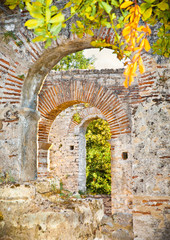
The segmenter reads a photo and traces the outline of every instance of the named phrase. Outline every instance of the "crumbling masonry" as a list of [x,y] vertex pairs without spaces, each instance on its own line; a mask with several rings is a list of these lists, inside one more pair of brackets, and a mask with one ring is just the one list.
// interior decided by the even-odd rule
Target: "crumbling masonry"
[[[170,156],[169,149],[169,119],[170,115],[169,102],[169,92],[168,63],[164,61],[159,61],[150,54],[143,55],[146,71],[143,75],[139,75],[134,83],[127,90],[123,85],[124,78],[122,70],[79,70],[57,73],[51,69],[61,59],[68,54],[91,47],[91,37],[85,36],[81,39],[64,31],[61,38],[45,51],[41,44],[29,41],[34,37],[23,26],[23,22],[26,17],[26,13],[22,12],[20,18],[7,18],[2,12],[0,16],[3,24],[0,37],[0,68],[1,72],[0,85],[0,168],[1,172],[8,172],[18,180],[27,181],[48,176],[52,173],[57,175],[57,170],[60,166],[58,160],[53,158],[50,166],[49,155],[51,144],[55,145],[55,137],[49,138],[50,129],[57,116],[64,110],[76,104],[89,103],[90,107],[81,112],[82,122],[78,124],[71,120],[68,125],[63,124],[73,136],[65,149],[69,154],[70,146],[74,145],[75,155],[69,158],[65,165],[69,166],[70,188],[76,191],[84,188],[84,156],[80,150],[84,137],[84,131],[89,121],[98,118],[103,118],[107,120],[111,129],[111,152],[112,158],[111,162],[112,182],[112,213],[118,223],[118,229],[123,229],[127,231],[132,231],[136,240],[164,240],[169,239],[169,190],[168,186],[169,180],[169,160]],[[113,41],[111,32],[106,29],[97,33],[98,37],[107,39],[109,35],[109,41]],[[4,33],[12,30],[17,38],[4,39]],[[124,226],[124,219],[131,219],[131,227]]]

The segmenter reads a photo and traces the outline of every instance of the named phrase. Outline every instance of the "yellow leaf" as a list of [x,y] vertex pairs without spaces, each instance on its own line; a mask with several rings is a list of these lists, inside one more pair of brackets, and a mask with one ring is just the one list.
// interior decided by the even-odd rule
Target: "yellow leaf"
[[15,7],[18,5],[16,4],[12,5],[11,5],[8,7],[12,10],[16,8]]
[[94,35],[93,31],[91,29],[87,29],[87,34],[88,34],[92,36]]
[[124,73],[124,75],[128,76],[130,73],[130,65],[128,65],[125,70]]
[[35,38],[31,41],[34,42],[45,41],[47,39],[42,36],[39,36]]
[[128,26],[124,28],[122,32],[122,35],[125,36],[129,34],[131,30],[131,28],[132,27]]
[[137,60],[133,65],[131,70],[131,74],[134,75],[136,71],[137,67]]
[[149,26],[147,24],[146,26],[147,30],[150,36],[151,33],[151,30]]
[[76,21],[78,27],[80,28],[84,28],[84,26],[80,21]]
[[135,16],[133,12],[130,17],[130,22],[132,23],[134,19],[134,15]]
[[134,37],[133,36],[131,43],[131,44],[134,49],[136,42]]
[[133,56],[132,61],[135,62],[138,58],[140,55],[139,51],[138,53],[137,53]]
[[64,21],[64,16],[60,11],[58,14],[51,18],[49,22],[52,23],[56,23],[56,24]]
[[131,74],[129,77],[129,87],[134,80],[134,78]]
[[152,7],[148,9],[144,12],[142,18],[144,22],[146,20],[151,16],[152,12]]
[[146,27],[143,26],[141,26],[137,28],[137,31],[144,31],[142,30]]
[[79,33],[76,35],[80,38],[84,37],[83,36],[83,33]]
[[48,6],[49,7],[53,1],[54,0],[46,0],[46,6]]
[[145,38],[144,41],[144,47],[147,52],[149,51],[151,47],[150,46],[148,39]]
[[141,39],[145,34],[143,32],[137,39],[137,43],[139,43]]
[[133,7],[130,9],[130,13],[135,12],[135,7]]
[[130,18],[131,14],[129,14],[125,17],[124,22],[125,22]]
[[120,8],[126,8],[131,5],[135,3],[131,1],[127,1],[125,2],[122,4],[121,4]]
[[31,19],[27,21],[26,21],[25,25],[28,29],[32,29],[36,28],[39,24],[38,20],[36,19]]
[[139,47],[141,50],[143,47],[145,42],[145,38],[143,39],[142,40]]
[[123,83],[126,89],[127,87],[128,89],[128,77],[126,77],[124,83]]
[[142,74],[146,71],[145,70],[142,59],[140,56],[138,61],[140,73]]
[[68,2],[65,6],[64,8],[68,8],[73,4],[70,2]]

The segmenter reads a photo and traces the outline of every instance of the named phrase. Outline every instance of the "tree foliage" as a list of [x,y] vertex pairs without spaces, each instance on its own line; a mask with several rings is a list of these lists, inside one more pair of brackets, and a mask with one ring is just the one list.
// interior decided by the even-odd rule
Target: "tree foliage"
[[[37,37],[33,39],[33,42],[40,41],[46,42],[45,47],[46,48],[51,45],[52,40],[56,40],[63,27],[66,27],[66,22],[75,15],[80,18],[72,25],[72,32],[76,33],[80,38],[87,34],[94,37],[94,30],[103,27],[111,28],[114,32],[114,43],[111,44],[105,40],[98,39],[94,39],[91,44],[95,47],[105,48],[106,47],[110,47],[120,60],[130,58],[130,61],[126,62],[127,66],[124,73],[125,75],[125,79],[124,86],[127,87],[133,82],[136,75],[137,66],[142,74],[145,71],[141,55],[142,50],[149,51],[150,49],[150,45],[148,39],[151,33],[150,25],[154,26],[159,23],[158,34],[158,38],[153,45],[153,53],[159,54],[165,57],[169,57],[170,53],[170,43],[169,32],[170,28],[169,19],[170,14],[168,0],[144,0],[140,1],[134,0],[135,1],[125,0],[69,0],[65,6],[60,10],[56,5],[57,1],[49,0],[6,0],[6,4],[13,10],[17,5],[21,8],[26,7],[32,18],[27,21],[24,25],[29,29],[33,29],[35,34]],[[65,9],[70,9],[70,16],[66,18],[64,14]]]
[[93,120],[89,125],[86,132],[86,148],[87,152],[86,157],[86,161],[87,165],[86,170],[86,180],[87,192],[101,194],[110,194],[111,192],[111,158],[110,145],[107,141],[111,138],[110,129],[110,128],[107,122],[102,119],[96,119],[98,120]]
[[80,52],[73,53],[69,55],[68,55],[61,60],[60,61],[54,68],[54,70],[59,71],[63,70],[80,69],[93,69],[94,67],[94,63],[95,59],[94,57],[90,58],[86,58],[83,53],[83,51],[78,51]]

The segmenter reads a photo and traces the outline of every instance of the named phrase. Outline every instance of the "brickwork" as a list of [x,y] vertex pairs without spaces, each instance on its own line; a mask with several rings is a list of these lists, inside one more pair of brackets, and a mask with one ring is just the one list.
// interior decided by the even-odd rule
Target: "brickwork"
[[[123,71],[103,70],[76,71],[56,73],[50,70],[63,56],[73,52],[91,47],[91,37],[85,35],[81,40],[71,34],[65,34],[48,49],[44,50],[41,44],[34,44],[29,41],[35,36],[24,28],[22,20],[28,17],[22,13],[20,17],[6,20],[1,13],[0,19],[3,24],[2,32],[12,30],[17,35],[17,40],[10,38],[8,43],[5,42],[3,34],[0,35],[1,46],[0,51],[0,163],[1,171],[9,172],[19,180],[31,180],[36,178],[37,170],[37,157],[39,155],[38,170],[43,176],[47,176],[50,169],[48,153],[52,142],[48,141],[51,127],[57,115],[70,106],[81,103],[88,103],[93,107],[98,109],[110,125],[112,136],[111,142],[112,168],[112,213],[122,230],[121,220],[127,216],[129,220],[133,216],[134,240],[148,240],[152,239],[159,240],[169,239],[168,226],[168,204],[169,194],[168,183],[169,177],[168,173],[169,147],[169,96],[169,66],[167,62],[159,62],[153,56],[148,54],[144,56],[146,72],[142,76],[138,75],[137,79],[128,90],[123,87],[124,76]],[[106,39],[109,41],[113,40],[111,31],[104,29],[95,33],[97,37]],[[72,135],[78,126],[70,121],[68,130]],[[51,166],[56,168],[54,161]],[[39,141],[37,143],[37,130]],[[38,153],[36,145],[39,145]],[[17,43],[21,40],[22,44]]]

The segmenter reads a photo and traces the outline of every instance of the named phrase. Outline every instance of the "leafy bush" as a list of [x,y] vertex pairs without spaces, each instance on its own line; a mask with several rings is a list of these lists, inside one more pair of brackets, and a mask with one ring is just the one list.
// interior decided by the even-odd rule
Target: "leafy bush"
[[86,148],[87,152],[86,159],[87,164],[86,171],[86,182],[87,192],[91,193],[100,194],[110,194],[111,192],[111,158],[110,145],[108,141],[111,137],[109,124],[104,120],[102,119],[99,119],[92,121],[89,125],[86,132]]

